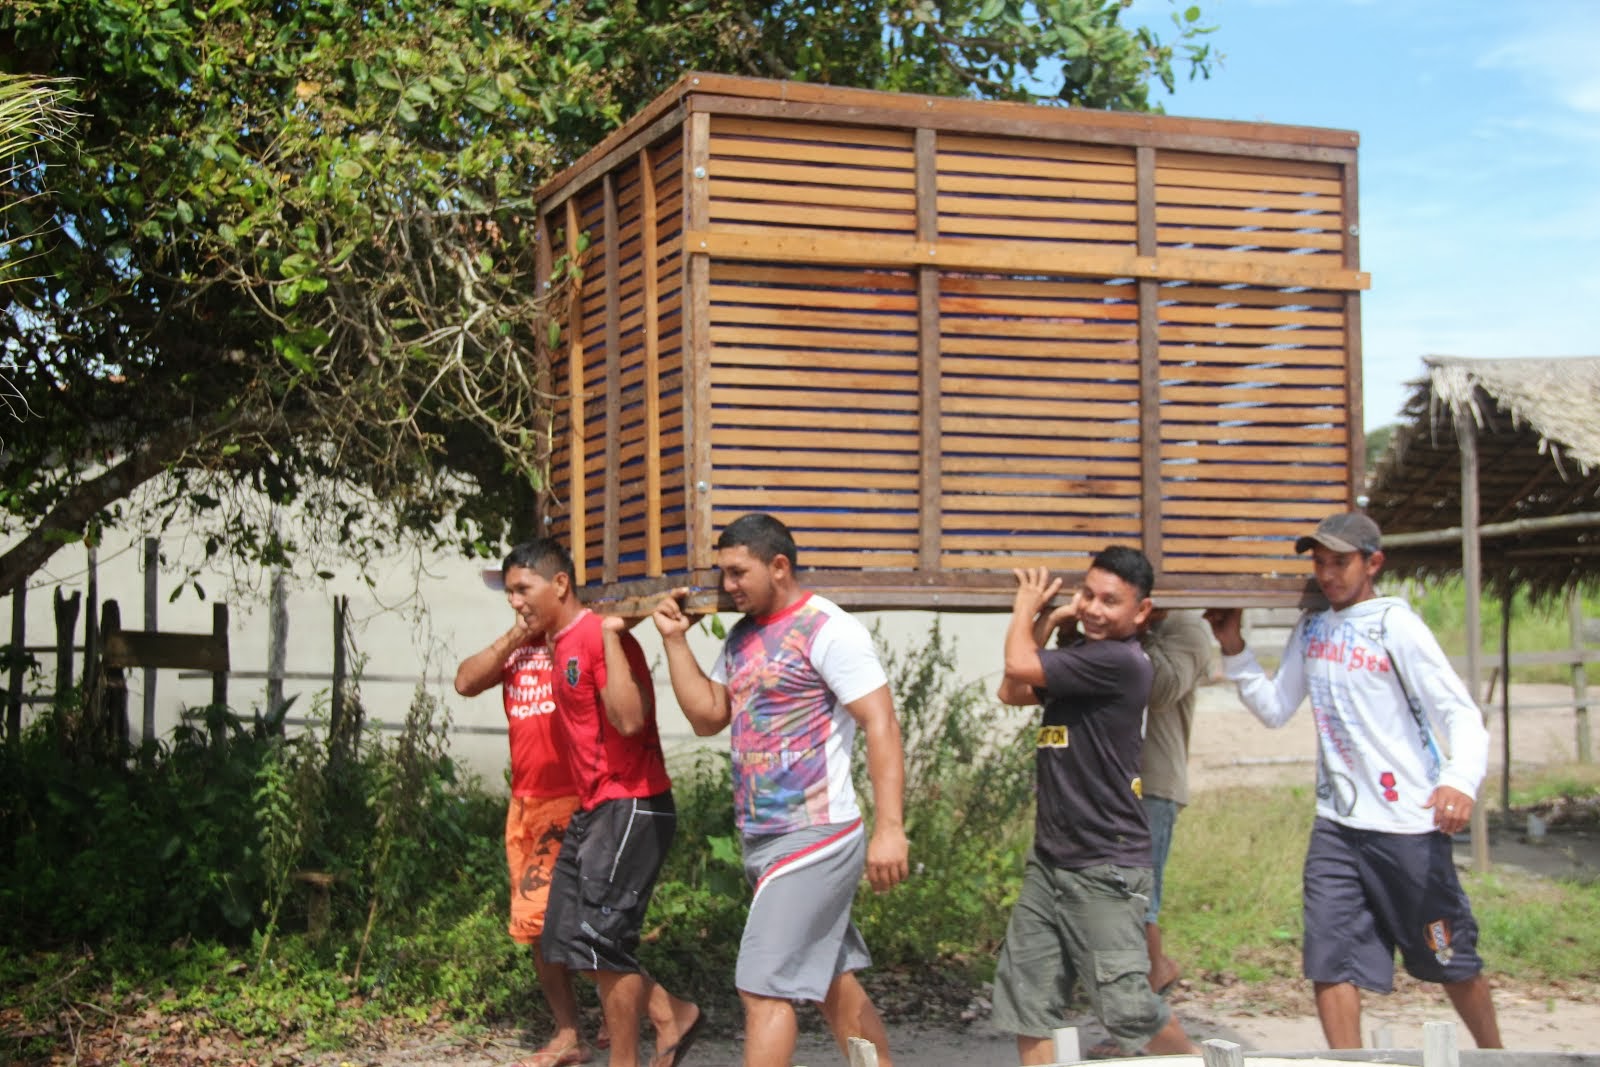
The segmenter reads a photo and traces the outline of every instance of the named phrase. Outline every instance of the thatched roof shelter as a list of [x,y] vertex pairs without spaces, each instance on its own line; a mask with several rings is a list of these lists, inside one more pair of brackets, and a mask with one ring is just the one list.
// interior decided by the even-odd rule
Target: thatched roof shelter
[[[1577,584],[1594,585],[1600,578],[1600,431],[1600,357],[1473,359],[1437,356],[1425,359],[1429,376],[1417,382],[1404,410],[1404,421],[1370,478],[1368,511],[1384,530],[1388,574],[1427,576],[1462,572],[1462,560],[1463,428],[1470,428],[1475,456],[1484,587],[1500,592],[1525,588],[1536,598],[1550,597]],[[1454,529],[1454,536],[1423,534]]]

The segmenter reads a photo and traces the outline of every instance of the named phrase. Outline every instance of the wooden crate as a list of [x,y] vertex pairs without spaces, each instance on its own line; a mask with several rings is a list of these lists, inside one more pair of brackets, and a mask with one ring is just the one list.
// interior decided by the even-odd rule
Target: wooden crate
[[715,535],[742,512],[768,510],[793,527],[809,584],[850,607],[1008,608],[1014,566],[1044,565],[1073,577],[1109,542],[1139,544],[1156,564],[1158,600],[1169,605],[1296,603],[1309,570],[1292,543],[1324,515],[1349,507],[1362,477],[1360,378],[1356,135],[1352,132],[966,101],[692,74],[537,193],[543,272],[563,253],[583,268],[563,324],[546,527],[571,547],[590,599],[626,611],[673,584],[715,590]]

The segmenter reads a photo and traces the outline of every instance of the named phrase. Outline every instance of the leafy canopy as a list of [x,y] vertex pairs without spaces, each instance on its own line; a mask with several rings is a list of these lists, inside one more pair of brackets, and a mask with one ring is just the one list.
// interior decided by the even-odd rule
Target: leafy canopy
[[497,0],[14,0],[0,12],[0,71],[73,78],[80,117],[73,140],[36,141],[39,164],[11,174],[0,219],[4,261],[28,264],[0,321],[0,365],[21,396],[0,455],[0,518],[16,542],[0,559],[0,589],[11,589],[62,545],[120,521],[157,529],[182,516],[199,516],[211,551],[281,562],[296,548],[270,533],[262,502],[297,506],[310,522],[308,536],[359,560],[408,533],[485,554],[529,519],[549,454],[546,333],[552,299],[535,288],[531,192],[689,68],[978,97],[1054,99],[1090,107],[1146,108],[1151,79],[1172,85],[1174,63],[1210,72],[1198,9],[1174,13],[1173,45],[1148,28],[1123,26],[1121,0],[897,0],[830,6],[726,0]]

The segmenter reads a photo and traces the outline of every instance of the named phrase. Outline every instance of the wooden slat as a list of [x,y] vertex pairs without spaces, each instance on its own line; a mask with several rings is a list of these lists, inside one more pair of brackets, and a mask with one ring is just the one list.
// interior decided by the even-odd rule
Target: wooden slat
[[794,309],[816,307],[837,311],[855,309],[915,314],[918,305],[915,292],[883,292],[874,290],[791,286],[777,287],[766,285],[713,283],[710,296],[713,303],[727,305],[739,304],[762,305]]
[[714,179],[709,183],[710,194],[718,206],[712,211],[714,216],[725,214],[721,209],[724,202],[733,200],[746,201],[768,207],[791,205],[838,207],[899,212],[915,210],[915,196],[913,190],[889,190],[866,188],[844,184],[820,184],[789,182],[755,182],[731,179]]
[[765,144],[768,139],[814,141],[829,144],[853,144],[909,152],[912,147],[912,131],[904,128],[876,128],[867,124],[831,124],[816,121],[798,122],[777,118],[716,115],[710,120],[713,146],[726,139],[743,138],[758,138]]
[[1232,386],[1204,384],[1200,385],[1180,385],[1163,383],[1160,390],[1161,403],[1197,403],[1221,406],[1242,403],[1280,404],[1343,405],[1343,388],[1309,388]]
[[844,431],[888,432],[905,434],[915,440],[918,430],[918,421],[915,414],[869,414],[862,411],[837,411],[822,409],[804,411],[777,409],[766,407],[753,408],[719,407],[716,413],[717,423],[730,427],[756,425],[769,426],[775,429],[792,428],[812,428],[819,433],[835,434]]
[[945,523],[947,531],[981,531],[991,537],[1003,533],[1008,536],[1016,532],[1039,532],[1063,534],[1074,532],[1090,532],[1098,536],[1137,537],[1140,528],[1135,504],[1124,501],[1124,509],[1118,512],[1085,514],[1036,513],[1024,509],[1008,515],[974,512],[953,512],[946,515]]
[[[710,324],[710,341],[715,345],[754,345],[767,344],[786,347],[820,347],[833,350],[846,349],[910,352],[915,351],[916,339],[911,330],[874,333],[770,328],[764,329],[746,326],[723,325],[715,321]],[[713,310],[708,306],[706,313],[709,317]]]
[[[1217,441],[1260,441],[1284,443],[1287,436],[1283,427],[1274,425],[1216,425],[1218,411],[1202,408],[1206,413],[1204,422],[1187,421],[1200,417],[1193,411],[1180,419],[1168,412],[1163,420],[1162,433],[1164,441],[1185,441],[1194,440]],[[1343,446],[1348,439],[1341,420],[1330,417],[1324,421],[1335,424],[1329,427],[1297,425],[1293,431],[1293,443],[1302,445],[1321,442]],[[1237,414],[1242,418],[1254,415],[1254,409],[1241,409]]]
[[1239,461],[1247,456],[1264,460],[1259,466],[1268,468],[1277,463],[1290,468],[1302,464],[1326,464],[1343,465],[1347,462],[1348,450],[1341,444],[1299,446],[1298,442],[1285,442],[1266,447],[1258,445],[1246,448],[1234,445],[1163,444],[1163,460],[1192,459],[1211,461],[1207,465],[1209,469],[1218,469],[1225,461]]
[[[1029,238],[1062,242],[1085,242],[1132,246],[1135,236],[1131,220],[1120,224],[1089,222],[1077,222],[1061,218],[1060,213],[1040,209],[1036,218],[1018,218],[991,216],[963,216],[945,211],[941,216],[941,232],[952,239],[974,240],[982,238]],[[1032,212],[1018,212],[1020,216]]]
[[803,204],[718,200],[713,202],[710,211],[711,222],[720,228],[729,222],[749,222],[759,224],[756,228],[762,231],[784,225],[794,228],[821,231],[840,229],[860,229],[910,234],[916,229],[914,211],[909,204],[903,209],[895,210],[841,207],[827,208]]
[[1169,149],[1160,152],[1160,163],[1162,167],[1197,173],[1268,175],[1333,182],[1339,179],[1338,164],[1332,162],[1286,159],[1258,159],[1226,154],[1194,153]]
[[[809,470],[814,477],[817,470],[837,470],[916,473],[920,466],[918,454],[910,451],[864,451],[855,447],[828,450],[778,448],[766,449],[714,446],[714,463],[719,473],[740,467]],[[893,438],[897,447],[904,448],[905,439]]]
[[766,160],[791,160],[808,165],[826,165],[882,168],[888,170],[911,170],[911,153],[882,149],[843,147],[836,143],[826,143],[815,140],[791,141],[756,141],[720,137],[715,140],[711,148],[711,162],[716,163],[735,158]]
[[[817,469],[735,468],[719,466],[716,475],[718,488],[739,487],[804,489],[831,481],[834,475],[824,477]],[[919,483],[916,472],[904,473],[881,473],[865,469],[855,469],[851,473],[847,481],[852,489],[881,489],[899,492],[915,492]]]
[[916,394],[907,392],[862,394],[853,392],[791,389],[766,391],[715,384],[710,388],[713,407],[735,407],[758,408],[780,405],[793,412],[810,409],[847,414],[859,412],[905,412],[915,416],[919,406]]
[[[1193,406],[1171,403],[1163,408],[1164,419],[1173,421],[1235,419],[1257,425],[1269,423],[1302,426],[1309,424],[1332,423],[1343,426],[1345,408],[1341,405],[1331,404],[1322,407],[1286,408],[1266,405],[1218,411],[1215,407],[1197,405]],[[1236,427],[1227,427],[1230,431]]]
[[866,370],[910,374],[917,372],[917,358],[898,353],[826,351],[814,348],[761,348],[719,345],[715,353],[716,365],[730,367],[767,367],[793,370],[837,371]]
[[[1343,328],[1345,319],[1342,311],[1312,311],[1303,309],[1200,306],[1185,304],[1168,304],[1160,308],[1161,320],[1171,323],[1233,324],[1259,326],[1311,326]],[[1169,300],[1173,298],[1171,293],[1164,291],[1164,298]]]
[[854,513],[875,512],[894,515],[900,527],[913,532],[917,526],[916,497],[915,493],[893,494],[878,491],[866,492],[787,490],[748,490],[737,487],[726,489],[717,486],[715,493],[717,504],[722,507],[739,506],[748,509],[770,510],[830,508]]
[[787,307],[775,303],[765,306],[738,304],[719,304],[712,307],[717,324],[749,323],[792,328],[810,327],[833,330],[908,332],[915,324],[915,316],[894,312],[858,312],[823,308]]
[[1267,481],[1188,481],[1162,478],[1159,482],[1159,490],[1165,498],[1245,500],[1266,499],[1338,502],[1345,494],[1342,479],[1320,485],[1310,485],[1303,483],[1282,483]]
[[1024,159],[1041,168],[1056,164],[1128,171],[1133,162],[1129,147],[1025,139],[1021,138],[943,134],[939,141],[941,166],[959,166],[966,157],[981,161],[998,160],[1002,162]]
[[1312,257],[1284,255],[1268,262],[1265,256],[1243,257],[1220,253],[1165,251],[1154,257],[1090,246],[1061,247],[1002,241],[944,240],[934,243],[883,236],[866,243],[855,237],[820,234],[769,233],[759,235],[695,230],[686,234],[687,243],[720,259],[786,260],[801,263],[859,264],[879,267],[910,266],[937,262],[942,268],[1033,274],[1054,274],[1117,278],[1170,278],[1335,290],[1366,288],[1370,280],[1362,273],[1305,261]]
[[1108,478],[1045,474],[1008,474],[989,475],[949,474],[944,479],[945,499],[978,493],[1014,496],[1051,495],[1074,496],[1084,494],[1106,494],[1129,498],[1137,496],[1141,489],[1141,480],[1136,476],[1120,480]]
[[1161,327],[1161,340],[1166,343],[1188,342],[1197,344],[1282,345],[1340,347],[1344,341],[1344,331],[1314,328],[1271,330],[1240,326],[1182,326],[1164,323]]
[[873,167],[773,162],[755,160],[723,158],[715,161],[712,172],[715,179],[737,179],[754,182],[776,182],[850,186],[863,188],[913,191],[915,183],[914,173],[904,170]]
[[1162,245],[1190,244],[1235,247],[1340,250],[1344,239],[1339,232],[1318,231],[1314,232],[1204,228],[1195,226],[1176,226],[1161,224],[1158,228],[1158,239]]

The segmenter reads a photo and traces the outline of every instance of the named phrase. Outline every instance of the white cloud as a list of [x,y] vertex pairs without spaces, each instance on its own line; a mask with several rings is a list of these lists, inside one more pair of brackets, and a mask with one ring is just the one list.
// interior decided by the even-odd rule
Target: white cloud
[[[1572,111],[1587,115],[1600,114],[1600,69],[1595,66],[1594,48],[1600,41],[1600,11],[1588,3],[1561,5],[1558,13],[1539,12],[1540,21],[1524,32],[1510,37],[1480,57],[1477,65],[1483,69],[1511,71],[1523,77],[1530,86],[1546,93]],[[1519,18],[1529,9],[1518,9]]]

